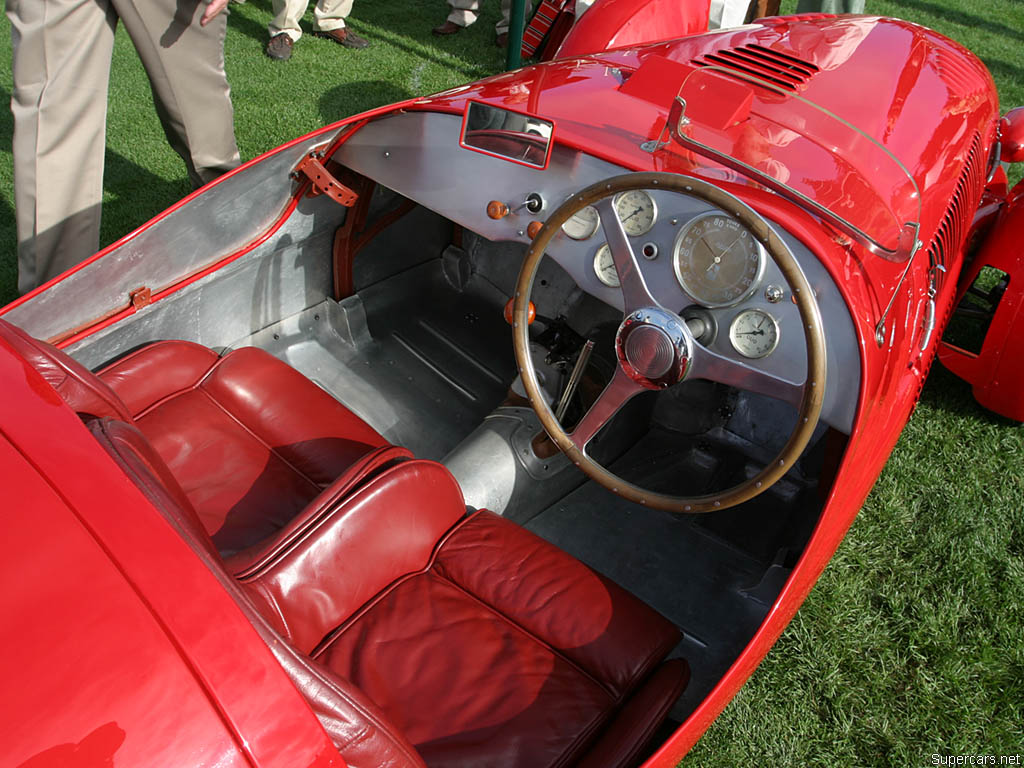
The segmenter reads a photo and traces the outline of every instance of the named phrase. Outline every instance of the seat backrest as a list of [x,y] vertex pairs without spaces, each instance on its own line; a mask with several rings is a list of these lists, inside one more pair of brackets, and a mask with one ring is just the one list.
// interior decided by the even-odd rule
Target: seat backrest
[[0,337],[14,348],[59,394],[64,401],[78,413],[99,418],[113,418],[132,423],[132,417],[125,404],[106,383],[68,355],[50,344],[36,339],[17,326],[0,319]]
[[124,422],[110,419],[96,419],[87,421],[87,426],[99,443],[156,508],[179,533],[233,598],[307,701],[350,768],[426,768],[415,749],[376,706],[357,688],[294,648],[258,610],[237,581],[227,571],[210,538],[184,493],[155,451],[137,428]]

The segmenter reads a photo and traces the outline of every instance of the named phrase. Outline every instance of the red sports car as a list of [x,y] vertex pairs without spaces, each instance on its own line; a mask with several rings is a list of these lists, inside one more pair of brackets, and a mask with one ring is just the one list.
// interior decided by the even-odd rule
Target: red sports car
[[1023,421],[1022,360],[1002,350],[1023,328],[1024,261],[1024,186],[1008,191],[1004,163],[1024,160],[1024,110],[1002,116],[990,74],[963,47],[912,23],[869,17],[783,17],[732,30],[608,49],[581,26],[569,37],[574,55],[348,118],[272,151],[202,189],[82,265],[0,312],[0,460],[5,496],[3,764],[15,766],[505,766],[674,766],[735,694],[796,612],[843,537],[896,441],[935,357],[972,382],[981,404]]

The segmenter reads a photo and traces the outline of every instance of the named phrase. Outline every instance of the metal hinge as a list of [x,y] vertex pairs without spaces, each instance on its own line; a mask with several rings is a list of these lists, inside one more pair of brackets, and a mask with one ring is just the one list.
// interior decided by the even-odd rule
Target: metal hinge
[[149,305],[152,301],[152,296],[151,289],[145,285],[129,292],[129,302],[136,311]]

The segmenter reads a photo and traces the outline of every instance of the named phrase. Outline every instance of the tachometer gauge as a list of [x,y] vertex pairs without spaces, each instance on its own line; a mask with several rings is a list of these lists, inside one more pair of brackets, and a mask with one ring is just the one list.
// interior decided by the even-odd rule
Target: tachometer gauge
[[614,201],[614,206],[625,231],[630,236],[636,237],[647,233],[653,226],[656,220],[657,210],[654,200],[646,191],[637,189],[624,192],[617,196]]
[[678,280],[683,289],[700,304],[713,308],[730,306],[739,302],[755,289],[764,270],[764,256],[762,247],[739,221],[724,213],[710,212],[699,216],[690,221],[678,234],[673,253],[673,265]]
[[576,213],[562,225],[563,232],[569,237],[576,240],[584,240],[592,236],[597,230],[599,223],[599,215],[596,209],[591,206],[586,206]]
[[779,338],[779,331],[778,324],[772,316],[760,309],[749,309],[741,312],[733,319],[729,329],[729,338],[732,345],[737,352],[747,358],[762,358],[770,354],[776,348]]
[[594,271],[599,280],[605,285],[609,287],[616,288],[620,286],[620,282],[612,255],[608,244],[603,244],[598,250],[595,255],[593,263]]

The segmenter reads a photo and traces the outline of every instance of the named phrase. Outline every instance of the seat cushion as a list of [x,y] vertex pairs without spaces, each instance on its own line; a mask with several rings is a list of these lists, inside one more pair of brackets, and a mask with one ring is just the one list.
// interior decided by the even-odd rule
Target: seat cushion
[[[440,547],[430,570],[404,578],[354,616],[321,646],[317,659],[364,691],[411,741],[431,768],[467,768],[471,766],[563,766],[580,758],[679,639],[679,632],[656,612],[574,559],[526,531],[490,513],[478,513],[455,529]],[[664,687],[663,699],[672,702],[686,680]],[[660,699],[655,708],[662,718],[668,706]]]
[[366,423],[294,369],[257,348],[241,348],[221,357],[206,347],[180,340],[151,344],[105,368],[99,375],[127,406],[134,421],[173,473],[220,551],[226,555],[246,548],[277,532],[350,465],[388,442]]

